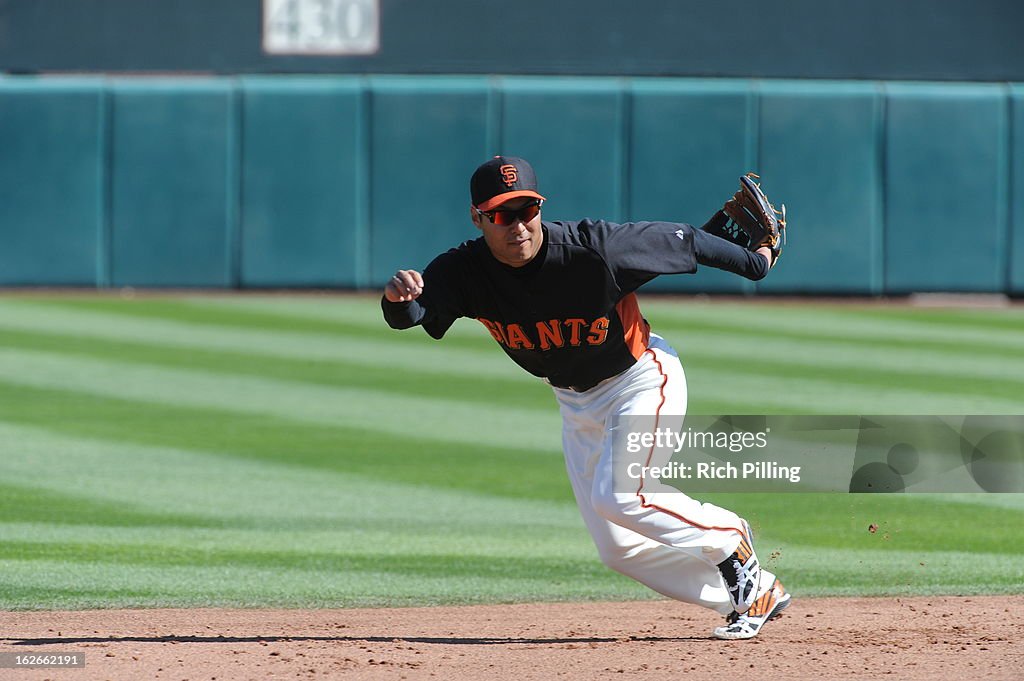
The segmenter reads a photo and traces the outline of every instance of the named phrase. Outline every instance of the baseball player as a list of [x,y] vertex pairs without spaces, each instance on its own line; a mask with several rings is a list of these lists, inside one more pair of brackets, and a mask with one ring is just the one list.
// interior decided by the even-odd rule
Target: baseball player
[[[587,219],[573,222],[541,221],[543,201],[534,171],[523,158],[497,156],[478,167],[470,179],[470,219],[483,235],[437,256],[423,271],[399,269],[384,287],[383,314],[390,327],[403,330],[420,324],[432,338],[440,339],[458,317],[476,318],[515,363],[552,386],[563,420],[563,447],[568,474],[582,516],[604,564],[673,599],[704,606],[726,616],[726,624],[715,629],[714,636],[725,639],[750,639],[790,604],[790,596],[776,576],[758,564],[748,523],[729,510],[695,500],[678,491],[664,492],[650,478],[626,485],[615,482],[616,423],[633,415],[653,416],[658,427],[680,427],[687,403],[686,379],[678,355],[664,339],[653,333],[638,307],[636,289],[659,274],[696,272],[698,264],[720,268],[755,281],[764,277],[781,252],[778,229],[785,226],[754,182],[742,177],[741,191],[700,230],[683,223],[645,222],[618,224]],[[765,237],[742,246],[716,234],[737,233],[737,227],[765,228]],[[663,455],[652,449],[648,463]]]

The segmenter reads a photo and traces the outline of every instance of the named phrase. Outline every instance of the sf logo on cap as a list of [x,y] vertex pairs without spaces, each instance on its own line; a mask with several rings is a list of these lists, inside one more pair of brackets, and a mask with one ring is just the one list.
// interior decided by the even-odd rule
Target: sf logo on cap
[[503,180],[507,186],[513,185],[518,179],[517,169],[514,165],[506,164],[499,167]]

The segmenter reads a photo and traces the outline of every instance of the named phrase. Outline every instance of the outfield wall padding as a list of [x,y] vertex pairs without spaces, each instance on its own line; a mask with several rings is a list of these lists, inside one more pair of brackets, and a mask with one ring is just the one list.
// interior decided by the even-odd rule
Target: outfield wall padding
[[884,263],[886,292],[899,293],[949,289],[959,291],[994,292],[1007,288],[1008,146],[1008,90],[1002,85],[969,85],[890,84],[886,86],[887,108],[885,187],[886,202]]
[[334,286],[357,287],[366,261],[367,224],[365,195],[368,160],[364,142],[367,97],[359,82],[311,78],[293,79],[251,78],[242,80],[241,92],[240,285],[256,287]]
[[789,205],[790,233],[783,262],[765,281],[755,284],[710,269],[693,276],[666,276],[648,285],[649,290],[677,292],[872,295],[934,290],[1024,294],[1024,86],[994,84],[636,78],[433,76],[254,76],[239,78],[0,78],[0,285],[379,288],[397,267],[423,268],[433,255],[479,234],[469,220],[468,177],[477,164],[498,152],[530,158],[540,178],[547,219],[674,220],[701,225],[734,190],[743,171],[758,171],[770,196]]
[[1010,149],[1011,164],[1010,173],[1011,184],[1010,189],[1010,221],[1011,227],[1008,270],[1009,290],[1016,295],[1024,295],[1024,85],[1012,85],[1011,90],[1011,125],[1012,137]]
[[501,131],[499,148],[505,153],[528,159],[540,176],[542,195],[546,190],[545,219],[566,220],[588,217],[619,221],[624,219],[624,193],[626,181],[625,97],[620,83],[611,79],[545,78],[509,78],[502,81],[501,96]]
[[838,293],[882,294],[881,110],[883,101],[878,87],[872,84],[824,83],[769,83],[759,86],[759,167],[768,196],[785,200],[793,228],[791,241],[787,239],[784,265],[757,285],[758,291],[812,293],[822,290]]
[[[637,79],[631,86],[630,123],[627,140],[630,151],[628,194],[628,214],[631,219],[648,219],[690,222],[700,227],[721,205],[728,188],[737,183],[737,168],[756,168],[756,95],[746,81],[712,80],[698,81],[655,79]],[[713,268],[700,268],[699,276],[673,275],[659,277],[646,286],[649,291],[699,291],[736,294],[754,292],[754,283]]]
[[383,284],[399,268],[422,269],[432,256],[478,234],[469,220],[468,180],[475,167],[487,157],[488,119],[491,94],[487,79],[471,77],[438,78],[425,80],[409,77],[383,77],[371,80],[370,183],[370,204],[369,285]]
[[237,146],[238,120],[235,84],[222,80],[176,81],[178,80],[115,82],[111,88],[111,142],[109,153],[110,283],[115,286],[200,287],[237,286],[237,211],[240,194],[237,179]]
[[0,284],[9,285],[93,286],[102,282],[107,247],[105,233],[106,172],[107,92],[101,80],[54,81],[41,88],[32,81],[0,78]]

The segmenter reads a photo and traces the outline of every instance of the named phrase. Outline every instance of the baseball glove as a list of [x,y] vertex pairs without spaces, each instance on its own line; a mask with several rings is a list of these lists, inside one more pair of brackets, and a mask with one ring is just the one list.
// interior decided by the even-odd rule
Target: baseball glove
[[740,188],[702,229],[708,232],[726,239],[752,251],[767,246],[772,252],[772,267],[776,263],[785,243],[786,209],[783,203],[781,210],[776,210],[754,179],[759,177],[751,172],[740,178]]

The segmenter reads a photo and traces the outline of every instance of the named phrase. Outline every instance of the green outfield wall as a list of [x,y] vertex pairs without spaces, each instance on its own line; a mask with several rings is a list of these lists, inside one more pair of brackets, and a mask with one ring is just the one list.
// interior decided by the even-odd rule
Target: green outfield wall
[[0,77],[0,286],[314,287],[376,288],[398,267],[422,268],[434,254],[476,234],[468,218],[468,177],[479,162],[498,152],[530,158],[548,197],[545,218],[666,219],[700,224],[732,193],[743,170],[759,171],[770,195],[789,204],[791,235],[782,266],[759,285],[717,272],[660,278],[651,289],[684,292],[866,294],[954,291],[1024,294],[1024,85],[866,81],[381,75],[377,76],[269,76],[180,78]]

